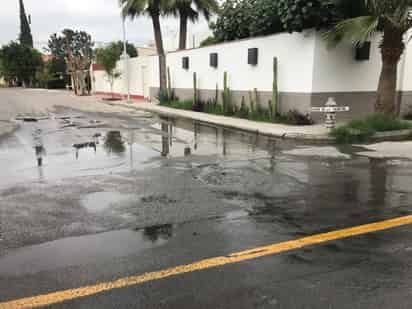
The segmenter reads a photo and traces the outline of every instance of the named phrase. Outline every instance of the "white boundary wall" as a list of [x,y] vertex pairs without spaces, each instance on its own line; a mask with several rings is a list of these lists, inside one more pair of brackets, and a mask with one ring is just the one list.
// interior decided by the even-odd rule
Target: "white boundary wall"
[[[155,68],[153,64],[157,57],[144,57],[132,58],[128,60],[128,71],[130,83],[130,93],[135,96],[139,96],[148,98],[150,93],[150,88],[153,84],[153,71]],[[99,70],[92,72],[93,84],[93,91],[99,93],[109,94],[111,91],[107,75],[104,71]],[[117,94],[127,94],[127,83],[124,59],[117,62],[116,70],[122,75],[114,81],[113,92]]]
[[[197,73],[199,90],[215,90],[217,85],[222,91],[224,71],[228,73],[228,84],[231,90],[245,92],[255,89],[262,92],[270,92],[272,88],[273,74],[273,58],[278,57],[278,85],[280,93],[289,93],[306,95],[328,93],[372,93],[376,91],[381,67],[381,58],[378,46],[379,38],[372,42],[370,61],[356,61],[354,57],[354,47],[348,44],[341,44],[336,48],[328,49],[320,34],[313,31],[307,31],[303,33],[285,33],[268,36],[225,43],[207,47],[167,53],[167,65],[170,69],[173,89],[190,91],[193,87],[193,72]],[[158,69],[158,56],[147,56],[129,59],[130,87],[132,95],[148,97],[150,93],[150,88],[155,89],[159,87]],[[408,92],[412,91],[412,52],[408,47],[405,52],[399,66],[398,90]],[[103,71],[96,71],[94,75],[94,91],[99,92],[110,92],[110,88]],[[123,61],[119,61],[118,68],[123,74],[115,83],[114,92],[126,94],[126,86]],[[258,48],[258,65],[254,66],[247,64],[248,48]],[[209,63],[209,53],[218,53],[218,68],[211,67]],[[182,69],[182,57],[189,57],[189,70]]]
[[[279,76],[278,85],[280,91],[289,92],[312,92],[312,78],[315,38],[309,33],[304,34],[296,33],[292,34],[285,33],[266,37],[236,41],[197,49],[174,52],[167,55],[167,63],[170,68],[173,88],[193,88],[193,72],[197,73],[199,88],[212,90],[216,88],[216,83],[222,90],[224,72],[228,72],[229,86],[232,90],[250,91],[256,88],[260,91],[271,91],[273,79],[273,58],[277,56],[279,65]],[[247,63],[249,48],[258,48],[258,65],[252,66]],[[218,53],[218,68],[209,67],[209,53]],[[189,70],[182,69],[182,59],[185,55],[189,57],[190,66]]]
[[[380,37],[376,37],[371,43],[371,48],[370,59],[367,61],[359,61],[355,60],[355,50],[351,44],[347,43],[343,43],[334,48],[328,48],[325,42],[320,35],[316,35],[314,67],[312,91],[315,93],[330,92],[373,92],[377,90],[378,83],[382,64],[380,51],[379,49]],[[398,72],[398,90],[405,91],[412,91],[412,56],[410,50],[410,46],[408,46],[399,63]]]

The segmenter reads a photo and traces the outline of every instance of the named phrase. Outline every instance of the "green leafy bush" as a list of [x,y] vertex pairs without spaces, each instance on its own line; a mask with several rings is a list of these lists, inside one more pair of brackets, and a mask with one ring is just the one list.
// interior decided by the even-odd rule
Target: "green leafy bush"
[[334,137],[336,142],[340,144],[347,144],[351,143],[360,142],[360,143],[365,142],[370,139],[370,138],[374,133],[375,135],[375,131],[370,128],[365,126],[365,127],[354,128],[347,126],[340,126],[340,127],[333,129],[330,136]]
[[187,110],[194,110],[194,105],[192,100],[186,100],[184,101],[172,101],[167,104],[167,106],[178,109]]
[[369,126],[377,132],[399,130],[408,129],[412,126],[410,124],[399,119],[395,117],[383,114],[375,114],[366,118],[365,121]]
[[248,119],[250,112],[248,106],[246,105],[245,98],[243,95],[242,98],[240,109],[237,112],[235,116],[244,119]]
[[208,100],[208,101],[201,103],[204,105],[203,108],[203,112],[211,114],[222,115],[224,114],[222,105],[219,104],[215,101],[217,100]]
[[304,29],[313,28],[319,29],[329,24],[333,18],[333,9],[330,7],[333,6],[332,2],[317,0],[308,1],[296,0],[278,0],[277,5],[278,13],[284,28],[289,32],[302,32]]
[[337,143],[345,144],[346,143],[365,142],[369,140],[376,132],[383,132],[400,130],[412,128],[412,125],[406,122],[389,115],[381,114],[374,114],[369,116],[362,120],[354,120],[345,125],[339,127],[333,130],[332,130],[331,134],[335,139]]
[[222,3],[219,14],[215,22],[209,23],[214,35],[213,39],[209,39],[206,43],[213,43],[236,40],[244,38],[252,37],[271,34],[282,32],[283,30],[278,14],[276,1],[270,0],[227,0]]
[[239,118],[262,122],[277,123],[282,123],[294,125],[311,125],[313,122],[310,117],[295,110],[291,111],[285,116],[277,115],[274,118],[269,109],[262,108],[259,102],[259,98],[255,90],[255,97],[248,103],[253,105],[249,108],[244,97],[242,99],[240,107],[234,104],[230,104],[230,109],[225,109],[223,105],[218,103],[215,99],[210,99],[207,101],[197,100],[195,104],[192,100],[181,101],[177,100],[167,100],[167,95],[159,93],[159,97],[160,105],[178,109],[195,111],[196,112],[202,112],[217,115],[231,116]]
[[200,47],[202,47],[214,45],[220,43],[220,41],[216,38],[212,36],[210,36],[208,37],[202,41],[201,40]]
[[284,123],[292,125],[311,125],[314,123],[309,114],[304,114],[296,110],[291,110],[284,116],[277,116],[282,119]]
[[405,114],[403,117],[403,119],[408,120],[412,120],[412,113],[407,113],[409,114]]
[[170,91],[170,92],[167,90],[160,90],[156,98],[159,102],[160,105],[167,106],[171,102],[179,101],[179,98],[175,95],[175,91],[173,90]]

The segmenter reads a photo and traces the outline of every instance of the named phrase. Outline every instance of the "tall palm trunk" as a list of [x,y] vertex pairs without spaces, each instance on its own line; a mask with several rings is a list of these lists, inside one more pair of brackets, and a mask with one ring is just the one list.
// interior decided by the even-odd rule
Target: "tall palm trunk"
[[397,69],[400,58],[404,50],[403,35],[400,31],[395,31],[392,29],[385,29],[382,43],[381,44],[382,68],[378,86],[377,97],[375,105],[375,112],[395,115],[397,112],[396,104],[397,90]]
[[159,76],[160,90],[165,92],[166,88],[166,58],[164,49],[163,44],[161,28],[160,23],[160,14],[158,13],[155,13],[151,14],[154,32],[156,46],[158,54],[159,62]]
[[180,16],[180,24],[179,43],[179,49],[182,50],[186,49],[187,39],[187,29],[188,17],[186,13],[182,10],[181,9],[179,14]]

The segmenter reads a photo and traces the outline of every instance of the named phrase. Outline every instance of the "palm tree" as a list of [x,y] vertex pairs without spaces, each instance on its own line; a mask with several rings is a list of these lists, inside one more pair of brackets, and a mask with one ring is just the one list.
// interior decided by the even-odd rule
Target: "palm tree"
[[[202,14],[207,21],[209,21],[211,14],[218,12],[218,8],[219,6],[216,0],[174,0],[171,8],[172,14],[180,16],[180,20],[179,49],[181,50],[186,49],[187,33],[187,27],[188,21],[194,22],[198,20],[200,14]],[[193,3],[194,9],[192,6]]]
[[163,44],[162,34],[160,22],[160,16],[165,13],[165,9],[169,0],[119,0],[123,13],[123,17],[129,17],[132,19],[138,16],[145,15],[149,15],[152,21],[155,39],[156,47],[159,59],[159,76],[160,90],[161,92],[166,90],[166,61],[165,52]]
[[381,33],[382,35],[380,46],[382,61],[382,68],[377,91],[377,98],[375,104],[375,111],[388,114],[397,114],[396,97],[397,68],[400,58],[404,51],[406,42],[409,40],[407,32],[412,26],[412,0],[364,0],[367,13],[363,16],[347,19],[337,23],[335,27],[325,33],[325,38],[330,44],[334,45],[343,40],[348,40],[354,44],[361,46],[377,33]]

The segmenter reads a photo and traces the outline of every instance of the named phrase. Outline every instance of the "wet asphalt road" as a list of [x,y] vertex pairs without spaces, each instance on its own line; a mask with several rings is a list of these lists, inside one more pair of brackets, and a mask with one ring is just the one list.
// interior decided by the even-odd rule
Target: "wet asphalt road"
[[[20,122],[20,129],[0,142],[0,289],[0,302],[93,284],[167,268],[212,257],[337,229],[412,214],[411,197],[412,162],[398,159],[371,159],[355,155],[356,149],[341,149],[341,157],[335,157],[318,145],[310,157],[296,144],[174,119],[161,119],[137,112],[87,112],[65,107],[51,110],[50,119],[34,122]],[[411,225],[399,228],[341,240],[213,269],[195,272],[54,305],[50,308],[394,308],[410,308],[412,304]],[[10,114],[27,111],[27,100],[53,100],[54,93],[36,93],[28,97],[12,93],[2,101],[13,103]],[[33,133],[40,132],[43,148],[43,167],[37,167]],[[4,102],[1,109],[8,109]]]

